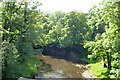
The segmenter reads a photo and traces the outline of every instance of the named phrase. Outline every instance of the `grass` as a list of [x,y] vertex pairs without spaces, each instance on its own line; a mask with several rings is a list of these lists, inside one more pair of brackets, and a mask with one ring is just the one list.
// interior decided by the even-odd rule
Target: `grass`
[[108,72],[107,68],[104,68],[103,66],[103,62],[96,62],[98,63],[88,64],[92,67],[90,69],[92,74],[97,76],[99,78],[108,78]]

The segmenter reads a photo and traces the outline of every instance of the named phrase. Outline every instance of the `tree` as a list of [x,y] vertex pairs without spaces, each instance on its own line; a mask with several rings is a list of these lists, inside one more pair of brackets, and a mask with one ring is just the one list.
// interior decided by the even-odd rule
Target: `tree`
[[[32,31],[36,26],[36,18],[35,16],[37,13],[35,6],[28,8],[28,2],[20,2],[22,3],[14,2],[3,2],[3,8],[2,19],[4,32],[3,33],[3,40],[2,45],[4,53],[3,56],[3,70],[2,68],[3,73],[2,78],[6,79],[7,78],[17,78],[21,76],[28,77],[29,77],[34,74],[35,74],[37,70],[37,66],[35,65],[39,65],[39,64],[38,60],[35,59],[31,56],[34,54],[34,50],[32,46],[32,43],[34,43],[33,37],[31,37],[33,34],[37,34],[36,33]],[[35,39],[36,37],[36,36],[34,37]]]
[[60,21],[60,22],[64,28],[65,28],[67,33],[66,32],[66,36],[63,41],[60,42],[65,46],[71,46],[82,43],[86,36],[86,34],[88,27],[86,23],[86,19],[83,13],[75,11],[76,12],[72,11],[74,12],[67,13]]
[[[102,24],[99,22],[103,21],[104,23],[105,32],[104,32],[98,36],[98,33],[97,36],[96,35],[95,40],[86,43],[85,46],[86,47],[88,47],[88,50],[92,51],[92,56],[96,56],[102,58],[104,62],[106,59],[107,61],[107,66],[108,70],[111,70],[112,74],[114,71],[114,75],[111,76],[114,77],[119,77],[118,73],[116,72],[119,68],[118,66],[120,65],[119,62],[120,59],[118,57],[120,56],[119,54],[120,50],[117,48],[120,47],[119,42],[120,41],[119,36],[120,38],[119,31],[120,31],[119,26],[119,17],[118,19],[119,12],[118,5],[120,2],[102,1],[104,2],[100,5],[104,8],[99,8],[98,11],[97,16],[98,14],[98,17],[96,16],[98,19],[97,19],[95,24]],[[93,17],[95,16],[90,16]],[[99,18],[100,17],[102,18]],[[94,24],[93,25],[94,27]]]

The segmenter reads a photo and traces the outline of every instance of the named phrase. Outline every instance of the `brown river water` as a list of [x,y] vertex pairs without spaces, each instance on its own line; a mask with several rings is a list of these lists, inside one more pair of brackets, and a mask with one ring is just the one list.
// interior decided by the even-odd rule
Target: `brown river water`
[[38,59],[43,60],[43,62],[47,63],[45,64],[50,64],[53,70],[53,73],[46,73],[45,72],[44,77],[50,78],[48,77],[55,78],[82,78],[82,74],[84,71],[85,69],[86,71],[85,64],[77,64],[67,61],[63,59],[58,59],[53,57],[47,56],[37,56]]

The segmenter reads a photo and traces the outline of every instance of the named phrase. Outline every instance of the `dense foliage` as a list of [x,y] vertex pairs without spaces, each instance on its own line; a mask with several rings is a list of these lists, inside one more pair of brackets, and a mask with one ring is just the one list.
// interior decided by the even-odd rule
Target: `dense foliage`
[[[104,1],[99,4],[99,6],[95,6],[87,13],[86,14],[79,11],[74,11],[66,13],[61,11],[58,11],[54,13],[47,13],[43,12],[36,7],[42,5],[38,3],[26,2],[3,2],[2,8],[0,8],[2,15],[0,15],[0,58],[3,65],[1,66],[3,67],[2,71],[3,75],[1,76],[5,79],[6,78],[18,78],[21,76],[25,77],[29,77],[37,72],[37,67],[43,63],[34,58],[33,57],[34,54],[38,54],[42,53],[42,49],[34,49],[38,46],[41,47],[51,44],[61,48],[62,47],[73,47],[78,48],[80,52],[85,54],[86,52],[81,51],[83,46],[89,50],[91,54],[87,56],[96,62],[102,60],[104,63],[103,67],[107,67],[108,70],[107,70],[109,74],[107,76],[111,78],[116,78],[114,77],[120,78],[120,49],[119,51],[120,43],[120,32],[119,34],[120,28],[120,19],[118,15],[120,15],[119,6],[120,2],[116,2],[107,0],[109,1]],[[94,60],[96,59],[97,61]]]
[[89,23],[93,28],[93,35],[95,36],[94,40],[86,42],[85,47],[87,47],[90,52],[91,50],[92,54],[92,55],[88,57],[92,58],[96,58],[95,57],[100,59],[101,61],[101,58],[104,62],[104,68],[106,63],[107,65],[108,71],[110,71],[108,76],[112,78],[117,78],[115,77],[119,78],[120,76],[120,71],[119,73],[120,66],[119,68],[120,64],[119,62],[120,60],[120,49],[119,51],[120,44],[119,46],[120,40],[120,36],[119,32],[120,30],[119,23],[120,25],[119,18],[118,18],[120,13],[119,11],[119,7],[118,9],[120,2],[104,1],[98,5],[102,7],[97,7],[97,6],[92,9],[94,10],[91,10],[90,15],[91,17],[87,20],[90,20]]
[[45,13],[38,10],[36,10],[37,4],[29,8],[30,3],[26,2],[21,3],[13,2],[5,2],[3,3],[2,12],[2,27],[3,32],[2,41],[2,46],[1,50],[3,51],[3,70],[2,68],[4,78],[17,78],[21,76],[29,77],[30,76],[35,73],[38,65],[38,61],[34,61],[36,60],[31,56],[37,53],[41,53],[41,50],[34,50],[34,47],[38,46],[45,46],[49,44],[56,44],[60,47],[72,46],[76,45],[80,45],[86,37],[86,33],[88,28],[90,28],[87,25],[85,15],[81,12],[76,12],[78,11],[67,13],[66,13],[59,11],[52,14],[45,14]]
[[[41,64],[35,59],[31,56],[34,54],[34,50],[32,46],[33,40],[33,35],[32,37],[33,32],[32,30],[35,26],[36,22],[35,19],[35,15],[37,14],[33,7],[33,9],[28,8],[28,3],[26,2],[21,3],[13,2],[3,2],[2,19],[3,30],[2,43],[3,58],[3,62],[2,77],[4,79],[13,78],[17,78],[21,76],[29,77],[37,72],[37,66]],[[33,19],[34,17],[34,21]],[[35,35],[35,32],[34,33]]]

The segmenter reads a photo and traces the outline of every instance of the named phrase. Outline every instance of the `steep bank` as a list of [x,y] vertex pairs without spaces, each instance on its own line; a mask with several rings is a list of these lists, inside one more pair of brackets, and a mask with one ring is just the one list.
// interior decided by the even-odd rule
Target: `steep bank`
[[43,48],[43,53],[42,54],[47,56],[51,56],[56,58],[59,59],[63,59],[70,62],[81,64],[87,64],[87,62],[82,60],[80,60],[84,57],[87,57],[87,50],[83,48],[83,46],[80,47],[80,49],[78,49],[75,47],[69,47],[61,48],[54,46],[47,46]]

